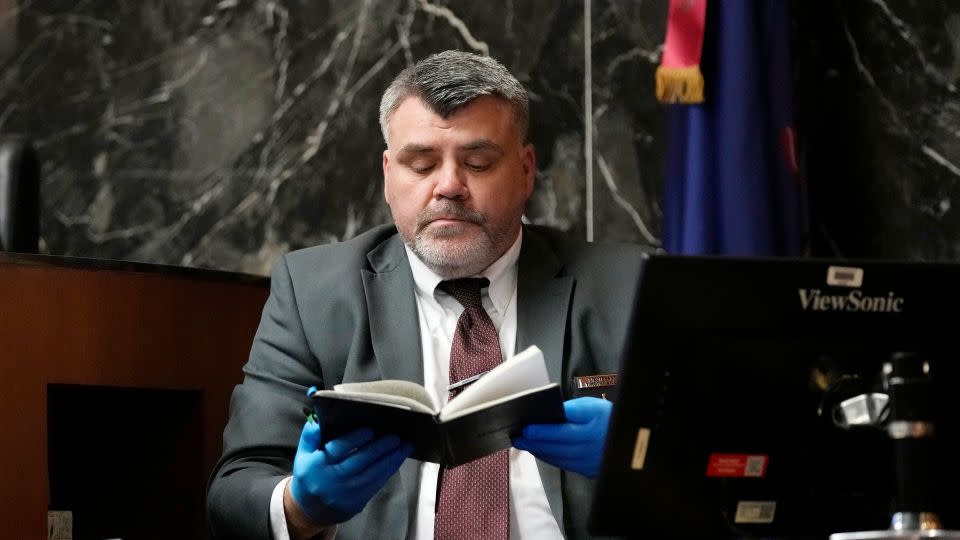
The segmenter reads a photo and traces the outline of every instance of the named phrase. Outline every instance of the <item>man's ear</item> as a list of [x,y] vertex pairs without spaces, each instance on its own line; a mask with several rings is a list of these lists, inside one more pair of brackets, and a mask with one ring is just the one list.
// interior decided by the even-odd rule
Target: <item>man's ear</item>
[[389,149],[383,150],[382,161],[383,178],[384,190],[384,195],[385,201],[389,204],[390,199],[388,189],[389,191],[389,184],[388,179],[390,162],[389,161]]
[[527,199],[531,196],[534,188],[536,173],[536,153],[533,144],[526,144],[522,151],[521,162],[524,183],[524,187]]

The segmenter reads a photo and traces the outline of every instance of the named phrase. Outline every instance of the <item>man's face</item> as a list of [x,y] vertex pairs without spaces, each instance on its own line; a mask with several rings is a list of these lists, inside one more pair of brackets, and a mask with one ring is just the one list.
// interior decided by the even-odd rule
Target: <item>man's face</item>
[[455,278],[477,274],[502,255],[512,244],[519,233],[524,206],[532,192],[535,173],[535,157],[533,147],[523,143],[513,117],[513,110],[507,101],[482,95],[444,120],[415,97],[406,98],[390,118],[388,131],[389,147],[383,152],[384,194],[402,239],[426,265],[444,278]]

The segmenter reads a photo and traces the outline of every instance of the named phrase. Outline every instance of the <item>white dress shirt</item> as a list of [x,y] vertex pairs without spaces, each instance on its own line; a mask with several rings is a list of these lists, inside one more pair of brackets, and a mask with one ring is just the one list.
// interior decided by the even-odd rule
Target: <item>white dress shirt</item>
[[[414,280],[424,369],[424,386],[436,405],[441,406],[447,402],[449,377],[449,357],[458,318],[465,308],[456,300],[437,288],[442,278],[429,269],[410,249],[406,248]],[[511,448],[509,452],[510,500],[510,539],[515,540],[556,540],[563,536],[550,508],[539,474],[535,458],[527,452]],[[522,233],[505,254],[479,274],[490,281],[489,287],[481,291],[483,305],[498,331],[502,356],[507,362],[513,357],[516,346],[517,318],[517,265],[522,239]],[[418,503],[414,528],[410,537],[419,540],[433,540],[436,488],[439,465],[434,463],[421,463]],[[289,540],[281,499],[289,476],[274,489],[270,507],[270,521],[275,540]]]

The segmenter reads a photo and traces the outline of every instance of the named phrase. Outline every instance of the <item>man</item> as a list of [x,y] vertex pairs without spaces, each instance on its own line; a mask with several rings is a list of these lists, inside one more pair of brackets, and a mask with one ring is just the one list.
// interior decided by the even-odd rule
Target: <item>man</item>
[[[448,386],[458,381],[465,337],[457,322],[470,311],[492,345],[482,356],[507,359],[533,343],[543,350],[550,376],[572,398],[575,377],[616,372],[624,349],[642,258],[638,246],[601,246],[572,241],[556,231],[521,224],[523,208],[533,190],[536,154],[527,140],[528,98],[521,84],[496,60],[449,50],[427,58],[401,72],[382,96],[380,121],[387,147],[383,154],[384,194],[396,226],[380,226],[344,243],[305,249],[284,256],[274,269],[270,294],[241,384],[235,390],[224,438],[224,453],[211,481],[208,500],[210,523],[218,538],[326,538],[563,538],[584,538],[592,491],[610,413],[610,403],[593,397],[565,401],[566,424],[527,426],[512,448],[444,472],[438,489],[438,466],[407,459],[411,448],[392,436],[380,436],[363,427],[320,446],[320,424],[302,422],[307,387],[380,379],[407,379],[423,384],[440,404],[448,399]],[[475,306],[461,304],[460,286],[474,287]]]

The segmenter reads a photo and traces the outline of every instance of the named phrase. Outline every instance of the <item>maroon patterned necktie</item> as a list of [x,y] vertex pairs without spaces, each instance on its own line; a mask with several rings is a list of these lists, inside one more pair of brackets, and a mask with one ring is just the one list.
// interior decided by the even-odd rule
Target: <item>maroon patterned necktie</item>
[[[441,472],[442,476],[434,532],[435,540],[464,539],[479,539],[504,540],[509,539],[509,450],[503,450]],[[458,319],[450,355],[449,380],[451,384],[492,369],[501,363],[502,359],[497,330],[482,305],[480,291],[490,283],[485,278],[468,278],[441,282],[438,287],[458,301],[465,309]],[[451,392],[449,399],[456,395]]]

